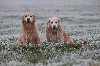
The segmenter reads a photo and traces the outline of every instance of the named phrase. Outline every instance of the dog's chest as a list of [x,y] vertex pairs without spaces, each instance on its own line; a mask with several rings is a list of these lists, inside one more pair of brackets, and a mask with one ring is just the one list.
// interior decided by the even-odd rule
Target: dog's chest
[[28,40],[32,40],[36,37],[35,36],[34,34],[24,34],[25,37],[24,38]]
[[52,33],[48,34],[50,35],[50,40],[56,42],[59,40],[60,40],[61,35],[58,33]]

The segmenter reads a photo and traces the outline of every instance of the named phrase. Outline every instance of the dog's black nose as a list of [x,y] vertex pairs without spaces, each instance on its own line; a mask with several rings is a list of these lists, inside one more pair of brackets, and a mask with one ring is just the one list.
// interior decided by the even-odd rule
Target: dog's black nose
[[27,18],[27,23],[30,23],[30,18]]
[[55,24],[53,27],[53,30],[57,29],[56,28]]

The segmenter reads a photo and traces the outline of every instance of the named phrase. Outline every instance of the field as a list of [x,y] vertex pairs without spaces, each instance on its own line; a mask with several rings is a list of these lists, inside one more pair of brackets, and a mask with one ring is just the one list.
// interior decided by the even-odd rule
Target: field
[[[99,6],[100,1],[96,0],[83,0],[85,1],[80,0],[74,1],[76,0],[70,0],[72,1],[66,0],[47,0],[24,0],[3,0],[5,1],[0,1],[0,66],[100,66],[100,4]],[[16,40],[18,37],[20,33],[21,23],[21,17],[24,12],[33,12],[36,16],[36,21],[38,25],[39,29],[39,34],[41,38],[42,42],[46,40],[45,31],[45,26],[48,18],[50,17],[57,16],[61,18],[61,21],[65,31],[67,33],[76,41],[76,40],[83,39],[87,41],[87,44],[85,45],[79,45],[75,43],[72,45],[66,44],[48,43],[41,43],[41,45],[39,46],[29,45],[31,46],[23,47],[19,46],[16,42]]]

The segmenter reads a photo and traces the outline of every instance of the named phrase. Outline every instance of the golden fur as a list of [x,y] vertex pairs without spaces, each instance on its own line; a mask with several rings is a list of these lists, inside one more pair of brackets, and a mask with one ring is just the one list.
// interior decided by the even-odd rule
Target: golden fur
[[[39,44],[40,43],[39,32],[38,34],[38,29],[35,18],[35,15],[31,13],[25,13],[22,17],[21,31],[21,34],[17,40],[17,42],[21,44],[21,45],[25,45],[29,43]],[[28,18],[30,18],[29,22],[28,20],[27,22]],[[27,23],[28,22],[30,23]]]
[[[48,21],[46,25],[46,37],[48,42],[57,42],[57,43],[69,43],[69,44],[72,44],[73,42],[72,39],[70,38],[67,33],[66,34],[64,30],[60,23],[61,21],[60,18],[56,17],[49,18]],[[52,29],[52,26],[54,26],[54,30]],[[57,27],[55,30],[55,26]],[[51,24],[54,24],[54,25]],[[54,26],[54,25],[56,25]]]

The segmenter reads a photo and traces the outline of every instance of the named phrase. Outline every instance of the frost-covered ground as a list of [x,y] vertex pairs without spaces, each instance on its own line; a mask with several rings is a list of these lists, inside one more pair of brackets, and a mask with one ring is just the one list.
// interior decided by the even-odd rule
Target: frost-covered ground
[[[0,0],[0,66],[100,66],[100,0]],[[65,30],[74,40],[83,39],[87,41],[87,45],[79,46],[81,45],[64,45],[52,44],[44,43],[43,45],[36,47],[35,46],[23,47],[19,46],[16,42],[16,39],[20,33],[21,17],[21,16],[24,12],[28,12],[29,11],[35,13],[37,18],[36,21],[39,27],[39,33],[42,41],[45,41],[45,25],[48,18],[53,16],[57,16],[61,18],[62,22],[62,24]]]

